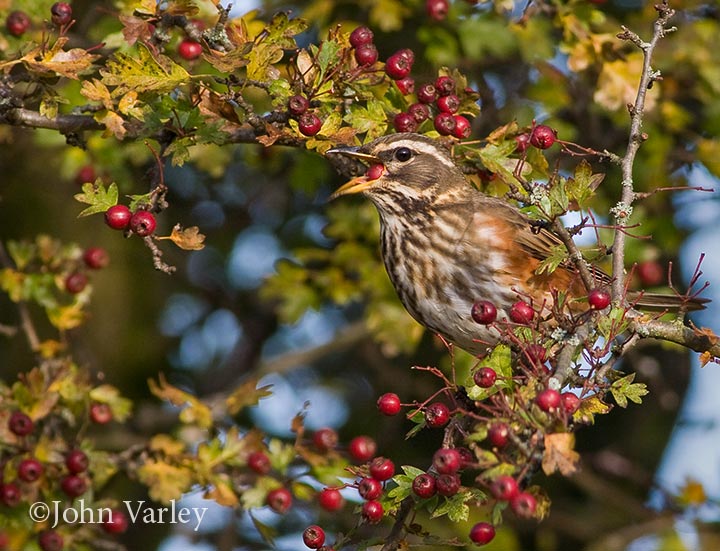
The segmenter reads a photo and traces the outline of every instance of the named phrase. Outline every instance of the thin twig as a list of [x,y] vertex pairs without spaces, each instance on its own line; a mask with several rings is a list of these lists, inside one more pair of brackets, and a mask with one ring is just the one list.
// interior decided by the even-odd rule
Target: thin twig
[[[631,42],[640,48],[643,53],[643,68],[635,101],[629,108],[631,120],[628,144],[625,154],[621,161],[622,177],[622,191],[620,201],[611,211],[614,216],[614,223],[624,226],[632,213],[632,205],[636,197],[634,190],[633,175],[633,167],[638,150],[647,137],[642,131],[643,118],[647,93],[652,83],[660,78],[659,73],[654,71],[651,66],[652,57],[659,40],[672,30],[665,27],[676,11],[668,7],[668,0],[663,0],[663,3],[655,6],[658,16],[653,28],[653,34],[650,42],[644,42],[634,33],[625,28],[617,37]],[[624,267],[626,233],[616,230],[612,247],[614,255],[612,264],[613,270],[612,297],[617,302],[623,300],[625,278]]]

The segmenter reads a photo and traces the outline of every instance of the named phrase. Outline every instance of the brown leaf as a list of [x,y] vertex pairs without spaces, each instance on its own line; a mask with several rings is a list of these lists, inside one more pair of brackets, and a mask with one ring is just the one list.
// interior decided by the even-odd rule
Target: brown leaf
[[146,42],[150,40],[153,32],[149,22],[145,19],[133,16],[123,15],[122,14],[118,16],[120,21],[123,25],[122,33],[128,45],[131,46],[137,41]]
[[[237,128],[237,126],[241,124],[237,114],[231,104],[214,91],[204,88],[197,96],[199,99],[198,108],[203,117],[210,122],[216,121],[221,123],[221,129],[227,132],[231,132]],[[232,125],[227,124],[228,120]]]
[[200,250],[204,248],[205,235],[200,233],[198,227],[194,226],[184,229],[177,223],[173,228],[171,235],[159,237],[156,239],[164,240],[168,239],[173,241],[178,247],[184,250]]
[[265,123],[267,135],[258,137],[257,141],[266,147],[273,145],[278,139],[284,135],[282,131],[277,129],[273,124]]
[[555,433],[546,435],[544,440],[545,448],[542,461],[542,468],[545,474],[549,475],[559,470],[562,475],[569,476],[577,471],[577,464],[580,456],[574,449],[575,438],[573,434],[569,433]]
[[31,70],[40,73],[45,73],[52,72],[75,80],[79,79],[79,73],[89,69],[93,61],[100,56],[94,55],[81,48],[75,48],[68,51],[62,50],[63,46],[67,43],[69,37],[60,37],[50,49],[45,51],[38,47],[27,53],[22,59],[23,63]]

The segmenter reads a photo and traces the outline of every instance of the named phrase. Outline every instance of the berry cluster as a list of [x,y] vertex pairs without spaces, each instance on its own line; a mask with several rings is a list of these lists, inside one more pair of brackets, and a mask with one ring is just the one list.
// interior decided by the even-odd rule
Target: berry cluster
[[349,40],[354,52],[354,57],[358,65],[363,67],[367,67],[377,62],[378,58],[378,51],[373,42],[374,34],[367,26],[359,26],[350,35]]
[[529,146],[544,150],[549,148],[557,142],[557,134],[555,130],[546,125],[534,125],[529,133],[523,133],[515,136],[516,144],[516,151],[522,154],[526,152]]
[[[30,29],[32,22],[29,16],[23,11],[19,10],[15,10],[8,14],[5,23],[6,29],[11,36],[20,37]],[[50,9],[50,18],[53,24],[60,29],[62,35],[72,22],[72,8],[67,2],[55,2]]]
[[105,268],[109,264],[110,258],[106,250],[100,247],[89,247],[82,253],[82,263],[73,262],[73,265],[64,280],[64,287],[67,292],[71,294],[77,294],[83,291],[86,287],[89,281],[89,277],[85,269],[98,270]]
[[[457,93],[455,80],[448,76],[439,76],[434,83],[425,83],[416,90],[417,102],[410,105],[407,112],[402,112],[395,116],[393,123],[395,128],[399,132],[415,132],[423,122],[432,118],[435,131],[444,136],[451,135],[460,139],[467,138],[471,133],[471,126],[468,119],[457,113],[461,105],[461,100]],[[404,89],[397,85],[406,96],[414,91]]]
[[144,237],[152,234],[156,227],[156,220],[153,214],[146,210],[137,210],[133,213],[126,205],[118,204],[107,209],[105,213],[105,222],[111,228],[117,230],[129,231],[141,237]]
[[298,128],[301,133],[308,137],[316,135],[320,130],[322,126],[322,121],[313,111],[309,110],[310,106],[310,102],[305,96],[299,95],[293,95],[288,101],[288,111],[292,117],[296,119],[298,123]]
[[[17,440],[7,442],[1,457],[4,468],[0,477],[0,508],[16,508],[28,500],[43,499],[44,492],[56,492],[55,485],[70,501],[86,493],[92,484],[89,474],[90,459],[84,450],[77,448],[70,448],[64,455],[62,462],[51,459],[43,461],[32,455],[42,437],[40,428],[27,414],[19,410],[15,410],[8,416],[7,429]],[[62,535],[54,529],[47,529],[40,532],[37,537],[38,546],[43,551],[60,551],[65,547]],[[128,526],[128,519],[122,511],[113,511],[112,518],[106,520],[101,526],[109,534],[117,534],[125,531]]]

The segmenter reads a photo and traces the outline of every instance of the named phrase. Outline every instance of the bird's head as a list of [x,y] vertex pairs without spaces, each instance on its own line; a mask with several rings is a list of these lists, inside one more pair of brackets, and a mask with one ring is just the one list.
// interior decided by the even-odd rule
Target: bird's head
[[343,155],[362,160],[370,166],[365,174],[354,178],[342,186],[332,195],[331,199],[350,194],[362,193],[367,196],[382,210],[395,206],[405,208],[411,203],[419,201],[426,203],[441,193],[442,189],[451,183],[464,182],[463,175],[453,161],[448,150],[439,142],[422,135],[410,133],[399,133],[379,138],[361,147],[339,148],[329,150],[327,154]]

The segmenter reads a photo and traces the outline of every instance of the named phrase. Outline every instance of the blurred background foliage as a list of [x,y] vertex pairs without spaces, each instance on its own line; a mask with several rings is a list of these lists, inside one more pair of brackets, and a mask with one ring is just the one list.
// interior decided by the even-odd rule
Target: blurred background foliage
[[[380,264],[377,247],[378,222],[373,207],[358,200],[327,205],[327,197],[341,182],[321,156],[301,149],[251,144],[195,146],[184,166],[165,165],[170,209],[160,217],[161,233],[168,234],[175,221],[198,226],[207,237],[205,250],[189,253],[168,249],[165,260],[179,269],[172,277],[153,271],[149,252],[136,240],[124,240],[95,217],[78,219],[76,173],[89,163],[102,178],[119,183],[121,194],[146,193],[154,160],[146,145],[90,135],[86,150],[70,147],[54,131],[0,127],[0,238],[4,241],[48,234],[86,246],[103,246],[111,255],[110,267],[92,276],[94,292],[88,323],[67,335],[79,361],[136,401],[136,415],[128,428],[98,435],[116,448],[159,430],[168,430],[145,383],[163,371],[173,383],[203,397],[231,387],[252,373],[261,373],[276,393],[251,412],[251,421],[270,434],[289,438],[290,420],[309,401],[307,428],[336,427],[344,440],[363,432],[377,436],[380,450],[399,464],[420,464],[439,443],[428,431],[407,442],[403,437],[409,426],[402,418],[380,419],[373,404],[381,392],[396,391],[405,402],[428,397],[437,385],[431,377],[410,370],[410,365],[450,365],[447,350],[433,335],[426,334],[401,308]],[[627,103],[632,103],[641,66],[640,52],[615,37],[623,24],[647,38],[656,14],[651,2],[639,0],[557,0],[530,3],[454,1],[444,22],[432,21],[420,0],[274,2],[236,2],[234,16],[256,8],[255,18],[266,20],[279,9],[308,20],[310,28],[297,38],[301,46],[316,43],[338,24],[348,31],[362,23],[373,28],[381,60],[400,48],[412,48],[416,56],[413,74],[418,83],[433,80],[440,66],[459,68],[480,95],[481,114],[473,122],[473,136],[480,138],[513,119],[525,127],[535,119],[556,128],[561,139],[622,154],[628,137]],[[675,348],[647,346],[628,355],[626,370],[637,370],[652,392],[643,405],[604,416],[577,436],[585,468],[576,478],[541,481],[554,501],[551,516],[540,525],[512,520],[488,549],[511,551],[582,549],[691,549],[672,515],[656,515],[642,507],[680,405],[689,374],[688,354]],[[683,185],[700,173],[704,187],[720,175],[720,8],[713,1],[673,0],[678,31],[661,42],[654,63],[664,78],[651,92],[644,128],[649,138],[640,151],[635,170],[637,191]],[[627,262],[658,261],[663,266],[676,255],[685,235],[673,220],[677,206],[671,193],[658,193],[637,204],[633,221],[641,224],[636,234],[653,237],[629,241]],[[165,526],[131,530],[124,538],[131,549],[265,549],[248,531],[248,518],[239,518],[231,546],[223,542],[223,522],[203,532],[194,544]],[[133,4],[126,2],[72,2],[77,23],[70,37],[84,47],[120,35],[116,12]],[[34,361],[23,338],[0,339],[0,376],[10,381]],[[608,173],[593,203],[600,223],[620,193],[620,170],[609,163],[594,163],[594,170]],[[42,20],[52,1],[3,1],[0,10],[22,8]],[[291,534],[306,525],[310,514],[302,509],[281,521],[280,532]],[[0,323],[11,325],[17,321],[13,303],[0,296]],[[435,524],[438,533],[465,535],[469,527]],[[80,99],[78,83],[69,81],[62,94]],[[655,547],[632,547],[634,541],[655,536]],[[326,525],[347,528],[349,519],[326,518]],[[698,204],[718,198],[710,193],[685,201]],[[281,540],[280,548],[298,549],[298,539]],[[700,529],[700,541],[713,542],[717,536]],[[197,18],[216,16],[208,2]],[[210,68],[196,63],[190,70],[198,74]],[[479,183],[492,191],[492,174]],[[167,46],[173,52],[180,35]]]

